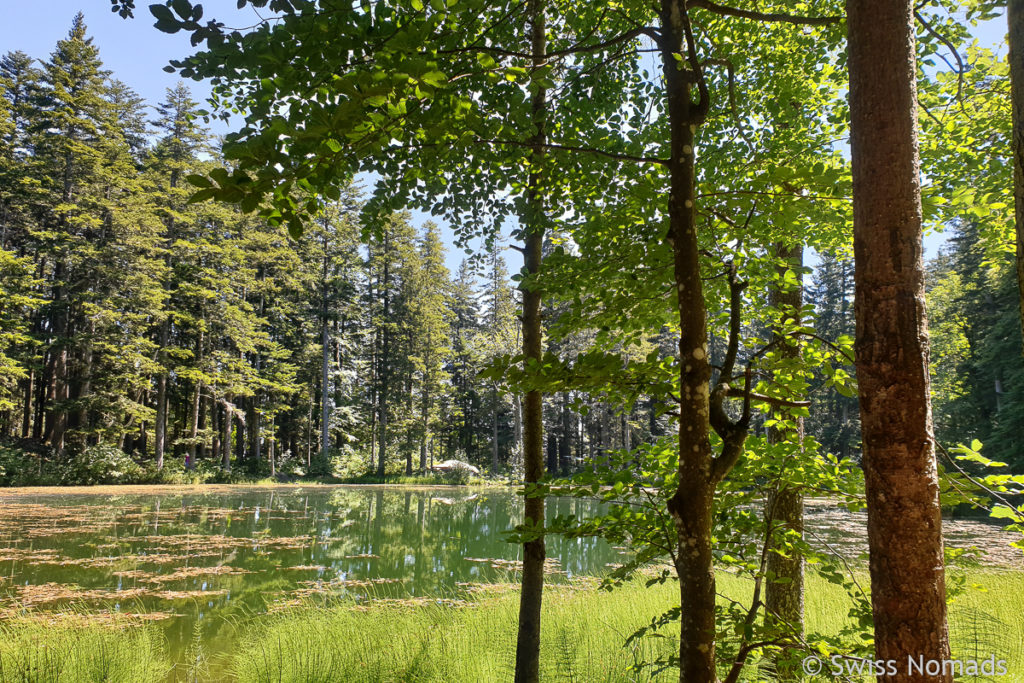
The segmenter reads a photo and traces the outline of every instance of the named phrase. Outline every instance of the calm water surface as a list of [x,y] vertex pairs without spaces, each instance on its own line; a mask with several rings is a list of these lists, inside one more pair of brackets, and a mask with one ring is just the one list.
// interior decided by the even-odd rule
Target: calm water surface
[[[228,648],[238,620],[309,596],[344,595],[359,599],[370,597],[457,597],[467,584],[514,581],[521,548],[506,542],[502,533],[521,521],[521,501],[512,491],[468,491],[456,488],[406,489],[347,487],[264,487],[221,489],[214,492],[160,493],[146,495],[48,494],[0,497],[0,593],[5,614],[29,610],[51,612],[81,610],[158,616],[173,656],[179,661],[197,640],[208,655]],[[604,573],[608,564],[622,560],[618,552],[599,540],[552,537],[546,541],[552,580]],[[588,516],[596,504],[577,499],[552,499],[547,514]]]
[[[172,659],[181,665],[201,654],[215,664],[218,653],[229,652],[239,627],[248,617],[308,599],[343,596],[357,600],[388,598],[457,599],[476,584],[518,581],[519,546],[507,543],[503,533],[521,521],[521,500],[510,490],[473,491],[454,488],[318,487],[219,487],[203,491],[161,488],[122,495],[83,493],[0,494],[0,617],[29,613],[71,614],[88,610],[93,618],[119,619],[125,617],[152,619],[165,634]],[[624,557],[599,539],[568,539],[555,535],[547,538],[548,580],[565,581],[577,576],[602,574]],[[826,500],[807,503],[807,528],[812,541],[855,558],[866,550],[863,516],[840,512]],[[1021,553],[1008,545],[1016,536],[977,521],[945,521],[946,542],[955,547],[985,546],[993,564],[1020,569],[1023,565]],[[590,500],[549,498],[548,515],[591,516],[599,505]]]

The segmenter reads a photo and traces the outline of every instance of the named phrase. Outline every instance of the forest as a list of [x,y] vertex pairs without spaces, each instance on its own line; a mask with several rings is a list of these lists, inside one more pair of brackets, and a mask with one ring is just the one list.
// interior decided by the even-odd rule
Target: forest
[[[0,680],[35,670],[38,680],[160,680],[306,680],[321,665],[323,680],[676,680],[695,683],[779,680],[961,681],[969,652],[1024,677],[1024,624],[1017,609],[1024,565],[1024,140],[1024,3],[981,0],[753,2],[580,3],[543,0],[238,0],[249,29],[235,29],[188,0],[138,7],[128,0],[96,4],[95,10],[120,12],[124,31],[184,34],[193,54],[166,67],[182,79],[158,102],[147,102],[107,67],[81,11],[48,55],[11,50],[0,57],[0,464],[0,569],[19,580],[0,587]],[[205,598],[230,593],[257,615],[244,633],[275,640],[269,655],[223,625],[241,620],[226,597],[207,616],[163,603]],[[40,617],[68,609],[91,615],[47,632]],[[883,670],[916,656],[945,664],[936,671]],[[212,83],[210,101],[198,102],[188,80]],[[394,661],[373,660],[404,630]],[[1010,47],[978,39],[996,23]],[[603,627],[580,629],[585,613],[601,614]],[[465,628],[485,631],[484,643],[459,640]],[[231,121],[237,129],[214,136],[213,121]],[[364,632],[366,648],[337,643]],[[36,659],[41,641],[57,659]]]

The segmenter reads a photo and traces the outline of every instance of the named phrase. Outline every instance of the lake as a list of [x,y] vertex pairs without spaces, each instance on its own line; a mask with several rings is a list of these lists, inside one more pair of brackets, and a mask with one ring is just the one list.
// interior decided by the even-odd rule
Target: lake
[[[172,657],[179,659],[198,640],[207,654],[228,648],[236,622],[256,613],[280,608],[311,597],[456,599],[475,584],[516,581],[521,548],[505,541],[503,533],[521,521],[521,499],[507,489],[353,487],[312,486],[308,487],[212,487],[208,490],[157,488],[151,493],[64,493],[0,494],[0,561],[2,613],[9,616],[28,610],[67,615],[85,609],[115,618],[130,614],[157,621],[165,631]],[[618,552],[600,540],[551,537],[547,542],[550,580],[605,573],[608,564],[622,560]],[[589,514],[596,503],[575,499],[551,499],[548,515]]]
[[[75,617],[88,609],[91,619],[152,619],[165,634],[172,660],[229,652],[238,625],[253,615],[317,598],[384,599],[456,601],[481,584],[517,582],[520,548],[505,541],[504,532],[521,521],[521,500],[511,489],[401,488],[378,486],[285,486],[263,487],[209,486],[201,489],[166,487],[106,487],[94,492],[40,489],[0,495],[0,617],[31,613],[50,618]],[[552,536],[547,539],[549,581],[571,581],[574,577],[604,574],[624,556],[598,539]],[[808,533],[853,558],[864,551],[864,516],[841,513],[825,500],[807,504]],[[984,545],[992,550],[995,563],[1020,569],[1020,553],[1005,546],[1014,536],[982,521],[946,522],[947,540],[952,546]],[[547,515],[592,515],[599,504],[588,499],[550,498]]]

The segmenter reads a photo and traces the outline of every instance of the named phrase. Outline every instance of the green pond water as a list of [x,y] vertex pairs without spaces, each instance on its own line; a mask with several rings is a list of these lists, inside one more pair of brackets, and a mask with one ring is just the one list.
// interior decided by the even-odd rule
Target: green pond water
[[[509,489],[470,490],[453,487],[419,488],[319,486],[311,487],[216,487],[205,490],[157,488],[124,494],[63,492],[0,494],[0,619],[21,615],[74,620],[87,611],[90,619],[150,619],[165,635],[178,680],[197,657],[205,658],[216,671],[218,656],[229,651],[250,617],[306,600],[345,598],[356,600],[405,599],[436,601],[458,600],[480,584],[517,582],[520,547],[506,542],[504,532],[521,522],[521,499]],[[625,561],[621,552],[598,539],[547,538],[548,581],[571,581],[574,577],[605,574],[613,564]],[[866,550],[864,515],[842,512],[827,501],[809,501],[805,512],[809,539],[854,560]],[[945,521],[946,542],[955,547],[983,546],[989,553],[987,563],[1019,570],[1024,568],[1021,552],[1008,546],[1017,537],[992,525],[970,520]],[[591,500],[549,498],[547,515],[594,515],[599,504]]]
[[[354,598],[456,598],[474,584],[516,581],[520,548],[505,541],[503,533],[521,521],[521,500],[510,490],[471,491],[454,488],[406,489],[347,487],[256,487],[204,492],[164,492],[145,495],[51,494],[0,496],[0,590],[4,614],[94,612],[112,616],[147,614],[164,630],[173,659],[194,656],[197,641],[207,656],[228,650],[239,625],[248,617],[305,598],[348,596]],[[607,572],[607,565],[622,560],[619,552],[599,540],[552,537],[547,542],[551,581]],[[581,499],[552,499],[548,506],[548,515],[590,515],[597,504]]]

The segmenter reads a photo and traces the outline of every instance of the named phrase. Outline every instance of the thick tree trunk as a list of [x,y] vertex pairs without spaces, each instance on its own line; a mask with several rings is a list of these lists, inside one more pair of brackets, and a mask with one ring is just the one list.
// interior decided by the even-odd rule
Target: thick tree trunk
[[[770,551],[767,557],[767,572],[774,578],[768,581],[765,590],[765,607],[768,621],[800,638],[804,635],[804,561],[802,556],[796,553],[785,555]],[[765,507],[765,520],[776,529],[803,533],[803,494],[798,488],[782,485],[769,492]],[[802,288],[798,287],[788,291],[774,289],[769,293],[771,305],[783,311],[783,322],[801,321]],[[799,244],[788,246],[779,243],[776,247],[776,256],[785,264],[780,267],[780,276],[791,268],[799,279],[801,274],[803,247]],[[792,339],[790,343],[781,343],[777,353],[784,358],[798,358],[800,353],[799,347]],[[768,442],[774,444],[783,443],[794,435],[772,426],[767,432]],[[782,680],[798,680],[802,675],[798,668],[778,668],[777,679]],[[796,438],[803,440],[803,418],[796,418]],[[795,396],[789,398],[798,399],[803,397]]]
[[900,661],[897,675],[884,678],[887,683],[953,680],[950,675],[911,674],[904,664],[909,656],[933,660],[949,659],[950,651],[946,621],[946,601],[937,470],[933,447],[929,383],[916,114],[916,66],[913,6],[909,0],[848,0],[851,131],[851,154],[853,171],[856,344],[866,486],[872,598],[875,627],[876,659]]
[[1016,267],[1019,289],[1019,304],[1022,327],[1024,331],[1024,0],[1008,0],[1008,7],[1007,11],[1012,112],[1012,149],[1014,172],[1014,186],[1016,241]]
[[[527,189],[527,205],[523,231],[524,243],[524,269],[531,285],[523,288],[522,319],[524,357],[527,363],[542,359],[541,292],[534,280],[540,271],[544,230],[544,209],[539,166],[543,161],[546,138],[547,89],[540,87],[532,95],[532,121],[536,129],[531,141],[533,145],[530,156],[531,166]],[[523,569],[514,679],[516,683],[538,683],[540,675],[540,650],[541,616],[546,550],[543,534],[524,542]],[[531,485],[541,480],[544,474],[543,430],[543,401],[540,391],[530,390],[524,396],[524,479],[526,490],[524,502],[524,524],[530,527],[542,527],[545,522],[545,498],[531,489]],[[534,67],[545,64],[546,42],[546,25],[543,0],[529,0],[529,28]]]

